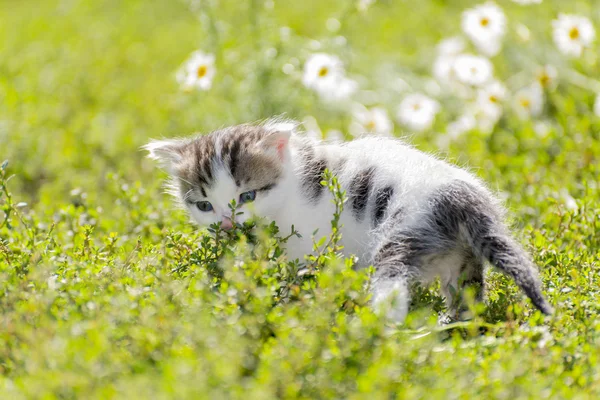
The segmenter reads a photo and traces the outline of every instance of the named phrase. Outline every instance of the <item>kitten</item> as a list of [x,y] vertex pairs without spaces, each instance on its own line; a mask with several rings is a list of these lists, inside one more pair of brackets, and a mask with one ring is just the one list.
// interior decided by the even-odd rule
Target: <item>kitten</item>
[[301,258],[312,251],[311,234],[317,229],[321,237],[331,232],[330,222],[334,209],[331,193],[320,184],[324,170],[329,168],[336,176],[349,197],[340,220],[343,246],[346,253],[358,255],[361,266],[373,265],[376,271],[372,284],[374,307],[394,301],[388,316],[397,321],[405,319],[410,301],[409,286],[414,281],[427,283],[439,276],[442,291],[451,312],[458,312],[456,295],[468,285],[474,288],[477,300],[482,300],[484,287],[484,264],[486,260],[511,277],[544,314],[554,312],[542,295],[536,270],[530,258],[512,237],[503,223],[503,210],[483,184],[470,173],[427,155],[392,138],[368,137],[341,144],[324,143],[299,135],[293,122],[271,120],[259,125],[244,124],[215,131],[206,136],[150,142],[145,148],[172,176],[173,194],[180,199],[196,222],[204,226],[217,222],[225,229],[231,228],[229,203],[235,199],[242,214],[235,220],[242,223],[253,214],[273,220],[284,232],[293,225],[303,238],[291,238],[287,250],[289,259]]

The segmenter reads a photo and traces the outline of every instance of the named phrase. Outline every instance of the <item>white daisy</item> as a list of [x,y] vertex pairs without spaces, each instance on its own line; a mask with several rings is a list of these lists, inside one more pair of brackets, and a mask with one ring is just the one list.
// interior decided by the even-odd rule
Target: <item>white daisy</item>
[[500,81],[492,81],[492,82],[479,89],[477,96],[477,107],[492,120],[495,120],[494,125],[502,114],[502,102],[506,99],[507,91],[506,87]]
[[491,1],[486,3],[464,11],[462,15],[462,28],[464,32],[478,49],[481,52],[489,56],[497,55],[501,47],[501,41],[506,31],[506,18],[501,8]]
[[544,88],[555,88],[557,83],[557,77],[558,73],[556,68],[551,65],[546,65],[539,68],[536,72],[536,78],[539,84]]
[[522,119],[527,119],[538,115],[542,112],[544,101],[543,91],[540,85],[536,83],[528,87],[522,89],[517,92],[514,97],[514,105],[517,115]]
[[309,57],[304,66],[304,72],[302,81],[305,86],[316,91],[322,98],[329,101],[342,100],[348,97],[355,92],[358,86],[356,82],[345,77],[345,73],[343,65],[340,59],[335,56],[323,53],[315,53]]
[[212,87],[212,82],[216,72],[216,68],[214,64],[215,60],[214,55],[205,53],[199,50],[193,52],[178,72],[176,78],[178,82],[184,90],[191,90],[195,88],[202,90],[208,90]]
[[576,57],[580,56],[584,48],[589,47],[595,38],[595,30],[590,20],[586,17],[574,15],[560,14],[558,19],[552,21],[554,41],[558,48],[563,54]]
[[458,56],[457,56],[453,64],[452,63],[453,72],[458,80],[463,83],[474,86],[480,86],[490,81],[493,75],[493,67],[490,61],[486,58],[469,54],[463,54]]
[[438,102],[422,94],[418,93],[416,94],[412,94],[405,97],[399,106],[398,109],[397,117],[400,122],[411,130],[420,132],[431,128],[440,107]]
[[304,72],[302,80],[303,84],[307,87],[318,91],[322,86],[336,81],[344,76],[344,69],[341,60],[335,56],[323,53],[315,53],[309,57],[304,66]]
[[386,110],[380,107],[375,107],[368,109],[362,105],[357,105],[353,112],[353,122],[350,131],[352,135],[359,136],[365,133],[370,133],[382,136],[391,136],[393,132],[393,124]]

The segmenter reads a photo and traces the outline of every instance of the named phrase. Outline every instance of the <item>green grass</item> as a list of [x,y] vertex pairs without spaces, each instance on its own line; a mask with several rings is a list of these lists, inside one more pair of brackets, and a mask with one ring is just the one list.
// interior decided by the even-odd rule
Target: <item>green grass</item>
[[[312,273],[298,278],[298,265],[283,262],[279,246],[290,227],[270,228],[262,235],[246,229],[227,235],[195,230],[182,211],[174,209],[160,188],[163,176],[138,148],[152,138],[183,135],[284,113],[295,119],[314,116],[322,128],[347,130],[352,117],[348,109],[324,104],[298,80],[313,39],[322,41],[322,50],[339,56],[362,87],[379,94],[375,103],[393,112],[402,97],[389,83],[400,76],[416,90],[424,90],[438,40],[460,32],[460,13],[473,1],[380,1],[363,15],[345,2],[276,2],[272,10],[259,1],[206,2],[211,19],[197,17],[180,1],[11,1],[0,2],[0,160],[10,160],[2,168],[0,184],[0,370],[0,398],[244,398],[248,399],[285,398],[597,398],[600,394],[600,217],[600,118],[592,113],[599,49],[596,43],[580,60],[561,57],[551,42],[551,20],[561,12],[575,12],[600,22],[598,2],[546,0],[541,5],[524,7],[502,1],[510,25],[503,52],[493,58],[497,77],[518,87],[522,79],[533,80],[536,65],[551,63],[559,70],[558,85],[548,90],[542,120],[551,126],[546,136],[536,134],[536,121],[522,121],[508,110],[491,133],[470,131],[440,150],[438,140],[458,112],[456,103],[440,95],[443,108],[432,130],[417,134],[395,129],[421,150],[435,152],[473,170],[504,196],[517,237],[533,255],[540,269],[546,295],[557,311],[553,317],[544,319],[509,279],[490,272],[488,298],[472,321],[446,326],[436,324],[442,303],[435,290],[420,290],[406,324],[391,327],[368,308],[368,271],[352,271],[352,260],[339,257],[335,243],[308,260]],[[210,92],[180,92],[173,75],[179,66],[197,47],[217,54],[217,74]],[[517,22],[529,26],[533,41],[522,44],[515,35]],[[328,32],[325,22],[333,16],[342,22],[340,32]],[[293,29],[289,40],[280,40],[279,29],[284,25]],[[287,62],[297,66],[291,76],[280,72]],[[572,76],[576,73],[591,77],[586,86]]]

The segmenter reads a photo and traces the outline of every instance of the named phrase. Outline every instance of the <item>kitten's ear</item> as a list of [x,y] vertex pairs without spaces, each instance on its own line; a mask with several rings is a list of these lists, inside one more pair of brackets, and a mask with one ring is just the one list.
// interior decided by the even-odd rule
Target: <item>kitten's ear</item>
[[173,173],[175,166],[180,163],[183,157],[183,150],[185,146],[185,142],[183,140],[173,139],[167,140],[153,140],[141,148],[149,152],[148,157],[154,160],[158,161],[159,165],[170,173]]
[[274,151],[282,162],[285,158],[290,138],[297,126],[297,123],[290,121],[278,121],[265,124],[264,128],[270,133],[257,144],[266,151]]

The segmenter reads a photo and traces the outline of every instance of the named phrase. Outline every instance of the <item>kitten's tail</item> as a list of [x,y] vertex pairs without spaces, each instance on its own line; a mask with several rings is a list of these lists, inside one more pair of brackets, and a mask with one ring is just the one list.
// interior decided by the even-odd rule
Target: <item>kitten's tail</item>
[[545,314],[549,315],[553,313],[553,309],[543,296],[541,289],[541,283],[534,265],[527,253],[511,236],[503,224],[499,213],[490,196],[482,190],[466,182],[456,180],[442,190],[432,203],[433,207],[434,222],[438,227],[447,232],[459,232],[477,256],[488,261],[493,265],[514,279],[516,283],[526,294],[537,308]]
[[[541,291],[541,284],[535,267],[523,248],[513,239],[506,234],[495,232],[488,232],[479,237],[473,238],[473,244],[477,247],[481,255],[485,258],[493,265],[513,278],[515,282],[525,293],[531,300],[536,307],[546,315],[552,315],[553,309],[544,297]],[[500,231],[505,229],[502,227],[498,227]]]

